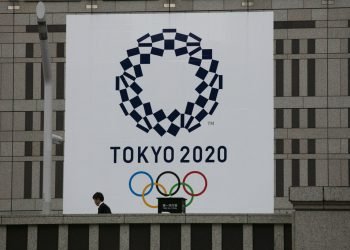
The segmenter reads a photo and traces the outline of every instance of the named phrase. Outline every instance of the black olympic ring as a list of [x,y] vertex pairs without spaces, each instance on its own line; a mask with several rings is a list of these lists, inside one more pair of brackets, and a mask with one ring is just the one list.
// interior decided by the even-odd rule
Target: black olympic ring
[[159,182],[160,177],[164,175],[165,174],[171,174],[175,176],[177,180],[177,189],[171,194],[166,194],[160,190],[158,186],[156,186],[157,191],[162,195],[165,196],[172,196],[176,194],[179,190],[181,185],[180,186],[181,181],[178,175],[175,173],[171,171],[165,171],[160,174],[159,175],[156,180],[156,183],[160,183]]

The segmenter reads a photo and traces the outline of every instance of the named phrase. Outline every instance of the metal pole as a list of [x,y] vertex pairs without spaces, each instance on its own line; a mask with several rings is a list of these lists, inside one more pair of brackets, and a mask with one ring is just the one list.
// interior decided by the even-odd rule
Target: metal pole
[[42,61],[43,74],[44,78],[44,135],[43,178],[43,201],[42,214],[49,214],[51,210],[51,179],[52,157],[52,93],[52,80],[50,64],[48,46],[48,34],[46,22],[45,17],[45,6],[42,1],[37,4],[36,10],[41,51]]

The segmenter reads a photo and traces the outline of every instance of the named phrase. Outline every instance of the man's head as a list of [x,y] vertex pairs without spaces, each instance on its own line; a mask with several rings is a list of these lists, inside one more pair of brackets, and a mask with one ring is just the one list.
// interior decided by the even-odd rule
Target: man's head
[[98,206],[99,206],[101,202],[105,201],[104,200],[104,197],[102,193],[101,192],[97,192],[92,196],[94,197],[92,197],[97,207]]

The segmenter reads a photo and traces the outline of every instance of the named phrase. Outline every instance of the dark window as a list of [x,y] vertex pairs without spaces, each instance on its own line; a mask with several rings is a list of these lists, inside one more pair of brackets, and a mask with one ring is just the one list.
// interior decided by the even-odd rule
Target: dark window
[[56,70],[56,99],[64,99],[64,63],[62,62],[58,62],[56,65],[57,69]]
[[[348,60],[348,75],[347,73],[348,77],[348,96],[350,96],[350,79],[349,75],[350,69],[350,57]],[[350,52],[350,44],[349,42],[348,46],[349,54]],[[350,39],[349,40],[350,42]]]
[[231,249],[239,250],[243,250],[243,226],[240,224],[222,224],[222,250],[233,250]]
[[38,225],[37,237],[37,250],[58,250],[58,225]]
[[291,224],[284,224],[284,250],[292,250],[292,228]]
[[315,21],[275,21],[274,24],[274,29],[297,29],[301,28],[302,29],[311,28],[315,28]]
[[65,55],[65,50],[64,43],[57,43],[57,49],[56,47],[57,51],[56,51],[57,53],[57,57],[64,57]]
[[300,120],[299,109],[292,109],[292,128],[299,128],[300,126]]
[[41,67],[41,99],[44,99],[44,78],[42,64]]
[[314,159],[308,159],[308,186],[315,186],[316,184],[316,160]]
[[55,176],[55,197],[58,198],[63,198],[63,161],[56,161]]
[[64,111],[57,111],[56,114],[56,130],[64,130]]
[[279,59],[275,60],[275,71],[276,77],[275,82],[276,80],[276,96],[279,97],[283,96],[284,95],[283,91],[284,93],[284,62],[282,59]]
[[25,156],[32,156],[32,142],[30,141],[26,141],[25,144]]
[[292,42],[292,54],[299,54],[300,47],[299,43],[299,39],[293,39]]
[[192,224],[191,227],[191,250],[211,250],[212,248],[212,225],[210,224]]
[[272,224],[254,224],[253,227],[253,250],[270,250],[274,249],[274,225]]
[[300,140],[298,139],[292,139],[292,154],[299,154],[300,152]]
[[150,225],[148,224],[130,224],[129,227],[129,250],[141,250],[139,249],[146,250],[150,250]]
[[33,56],[33,43],[26,43],[26,58],[32,58]]
[[56,144],[56,156],[63,156],[64,152],[64,144],[63,143],[61,144]]
[[26,250],[27,248],[28,234],[28,230],[26,225],[9,225],[7,226],[6,239],[6,250]]
[[276,54],[283,54],[284,52],[284,41],[281,39],[277,39],[276,42]]
[[284,160],[282,159],[276,159],[276,179],[275,177],[276,183],[276,197],[283,197],[284,195]]
[[311,108],[312,109],[308,109],[307,118],[308,128],[315,128],[316,126],[316,114],[315,109]]
[[68,250],[89,250],[89,225],[69,225],[68,228]]
[[33,99],[33,63],[26,63],[25,66],[26,66],[25,71],[25,99],[30,100],[28,99]]
[[160,250],[177,250],[181,249],[181,225],[179,224],[160,224]]
[[42,110],[40,113],[40,130],[43,131],[44,129],[44,113]]
[[25,130],[28,131],[32,131],[33,129],[33,112],[31,111],[26,111],[25,114]]
[[30,199],[32,196],[32,162],[30,161],[25,161],[24,164],[24,199]]
[[292,159],[292,186],[299,186],[300,184],[300,163],[299,159]]
[[43,190],[43,161],[40,161],[40,186],[39,190],[40,188],[39,194],[39,198],[42,198]]
[[315,154],[316,152],[316,144],[315,139],[309,139],[307,140],[308,148],[308,154]]
[[43,141],[40,141],[40,156],[44,156],[43,155],[44,146]]
[[276,128],[283,128],[284,126],[284,114],[283,109],[276,109],[275,113],[276,117],[275,121],[276,123]]
[[308,39],[307,49],[309,54],[315,54],[315,39]]
[[[66,32],[66,25],[62,24],[53,24],[51,25],[47,25],[48,31],[49,32]],[[26,32],[31,33],[37,33],[38,31],[38,26],[36,25],[26,25]],[[65,0],[47,0],[45,1],[53,2],[57,1],[60,2]],[[79,0],[70,0],[73,1],[81,1]],[[33,0],[25,0],[28,1],[35,1]]]
[[308,59],[307,62],[307,88],[308,96],[315,96],[315,59]]
[[297,59],[292,59],[292,73],[291,77],[292,91],[292,96],[299,96],[299,60]]
[[348,160],[348,181],[350,187],[350,160]]
[[120,236],[119,238],[120,233],[120,229],[119,225],[107,224],[100,224],[99,227],[99,250],[111,250],[111,249],[115,250],[119,250],[119,246]]
[[284,152],[284,140],[282,139],[276,139],[275,142],[275,153],[278,154],[283,154]]

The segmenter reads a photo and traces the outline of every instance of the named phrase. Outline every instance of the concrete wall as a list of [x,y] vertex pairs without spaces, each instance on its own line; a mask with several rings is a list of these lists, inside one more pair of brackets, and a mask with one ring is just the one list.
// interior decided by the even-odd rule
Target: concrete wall
[[132,250],[190,250],[207,250],[211,249],[215,250],[228,249],[255,250],[273,249],[278,250],[291,249],[291,224],[292,217],[288,215],[239,215],[234,215],[128,215],[98,216],[94,215],[82,216],[14,216],[0,216],[0,250],[33,250],[48,249],[53,250],[57,249],[64,250],[70,249],[77,250],[113,249]]
[[294,187],[290,189],[290,199],[294,206],[295,210],[293,218],[293,233],[295,249],[300,250],[333,249],[342,250],[346,250],[350,248],[350,187]]
[[[54,133],[64,136],[64,88],[65,38],[65,14],[70,13],[109,13],[143,11],[240,11],[273,10],[275,21],[275,93],[274,106],[276,115],[275,130],[275,170],[275,211],[278,213],[291,212],[292,206],[288,199],[288,187],[293,186],[349,186],[349,153],[350,121],[349,111],[350,103],[349,72],[350,30],[349,25],[350,1],[340,0],[329,1],[317,0],[256,0],[247,2],[242,0],[172,0],[173,8],[168,8],[170,1],[94,1],[73,1],[47,2],[50,50],[53,60],[53,76],[55,80],[54,95]],[[42,165],[42,128],[43,94],[40,64],[40,50],[36,31],[35,2],[0,0],[0,213],[34,213],[41,209]],[[53,208],[58,213],[62,211],[63,153],[63,146],[53,146],[54,160],[52,175],[54,182],[52,193],[54,200]]]

